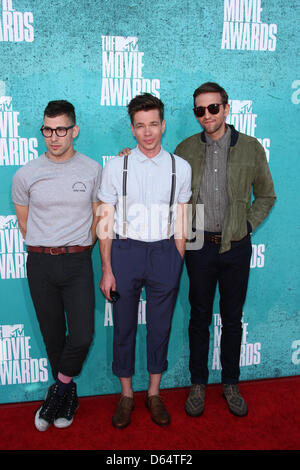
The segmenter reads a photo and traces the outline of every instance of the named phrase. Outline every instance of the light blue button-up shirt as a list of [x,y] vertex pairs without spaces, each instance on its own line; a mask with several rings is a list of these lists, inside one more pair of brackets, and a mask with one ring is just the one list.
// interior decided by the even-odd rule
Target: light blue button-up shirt
[[[137,147],[131,151],[128,160],[127,187],[126,207],[127,215],[127,230],[126,237],[143,241],[155,241],[167,238],[168,234],[168,221],[172,179],[172,160],[170,154],[163,149],[155,157],[150,158],[145,155]],[[123,171],[124,157],[116,157],[108,162],[103,169],[100,189],[97,197],[103,202],[115,206],[114,232],[123,236]],[[170,236],[174,235],[174,221],[176,213],[177,203],[187,203],[191,196],[191,167],[187,162],[174,154],[176,166],[176,183],[173,212],[171,224]]]

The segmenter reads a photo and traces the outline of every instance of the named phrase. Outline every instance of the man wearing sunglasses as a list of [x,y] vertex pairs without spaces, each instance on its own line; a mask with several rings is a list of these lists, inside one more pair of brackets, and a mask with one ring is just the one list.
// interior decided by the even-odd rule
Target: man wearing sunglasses
[[35,415],[35,426],[40,431],[44,431],[54,422],[55,427],[64,428],[71,425],[78,405],[76,385],[72,378],[80,373],[92,340],[94,328],[94,289],[91,259],[91,249],[96,240],[97,208],[99,204],[97,193],[100,186],[101,166],[95,161],[78,152],[74,148],[73,143],[79,132],[73,105],[66,100],[50,101],[44,112],[44,121],[41,131],[44,137],[47,151],[18,170],[13,178],[12,195],[20,229],[27,245],[28,256],[27,263],[27,275],[31,295],[55,381],[47,391],[46,399]]
[[[197,204],[204,204],[204,243],[201,249],[191,249],[186,252],[186,264],[190,282],[189,296],[191,307],[189,330],[191,389],[184,408],[189,416],[200,416],[204,410],[205,390],[208,379],[209,326],[211,322],[213,304],[217,283],[219,284],[220,300],[220,313],[222,321],[221,354],[222,376],[222,390],[230,411],[237,416],[245,416],[248,412],[247,405],[238,388],[240,351],[242,332],[242,310],[246,295],[252,249],[250,234],[267,216],[276,199],[272,179],[263,147],[256,139],[236,131],[234,127],[226,125],[225,120],[230,108],[226,91],[216,83],[207,82],[194,91],[194,114],[204,131],[188,138],[177,146],[175,153],[188,161],[192,168],[192,210],[194,219]],[[251,202],[252,191],[255,199]]]

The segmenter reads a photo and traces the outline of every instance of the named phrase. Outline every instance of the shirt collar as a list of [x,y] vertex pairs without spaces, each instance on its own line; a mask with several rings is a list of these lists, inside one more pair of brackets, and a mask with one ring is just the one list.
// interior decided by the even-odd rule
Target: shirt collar
[[136,151],[137,159],[141,162],[149,161],[150,160],[157,165],[158,165],[161,163],[164,151],[162,147],[162,145],[160,151],[155,157],[150,158],[148,157],[142,152],[141,151],[137,145],[135,149]]
[[216,145],[220,148],[227,148],[225,147],[229,146],[231,137],[231,130],[229,126],[226,126],[226,130],[227,129],[225,133],[220,139],[216,140],[211,139],[209,136],[210,135],[205,134],[206,138],[207,145],[209,145],[210,146],[215,144]]

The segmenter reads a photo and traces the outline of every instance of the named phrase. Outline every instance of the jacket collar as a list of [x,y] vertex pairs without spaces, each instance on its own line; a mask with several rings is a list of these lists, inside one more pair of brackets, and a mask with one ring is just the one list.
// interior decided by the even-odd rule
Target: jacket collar
[[[234,127],[234,126],[229,124],[228,126],[231,128],[231,138],[230,145],[231,147],[236,145],[238,139],[239,133]],[[204,130],[200,135],[201,135],[201,141],[204,143],[206,143],[206,139],[205,132]]]

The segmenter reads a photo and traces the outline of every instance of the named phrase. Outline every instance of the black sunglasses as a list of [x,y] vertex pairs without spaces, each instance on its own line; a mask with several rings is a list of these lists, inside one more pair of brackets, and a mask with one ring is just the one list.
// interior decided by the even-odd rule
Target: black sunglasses
[[205,113],[205,110],[208,109],[209,113],[213,115],[215,115],[219,113],[220,107],[223,104],[211,104],[206,107],[202,106],[194,107],[193,110],[196,117],[203,117]]

